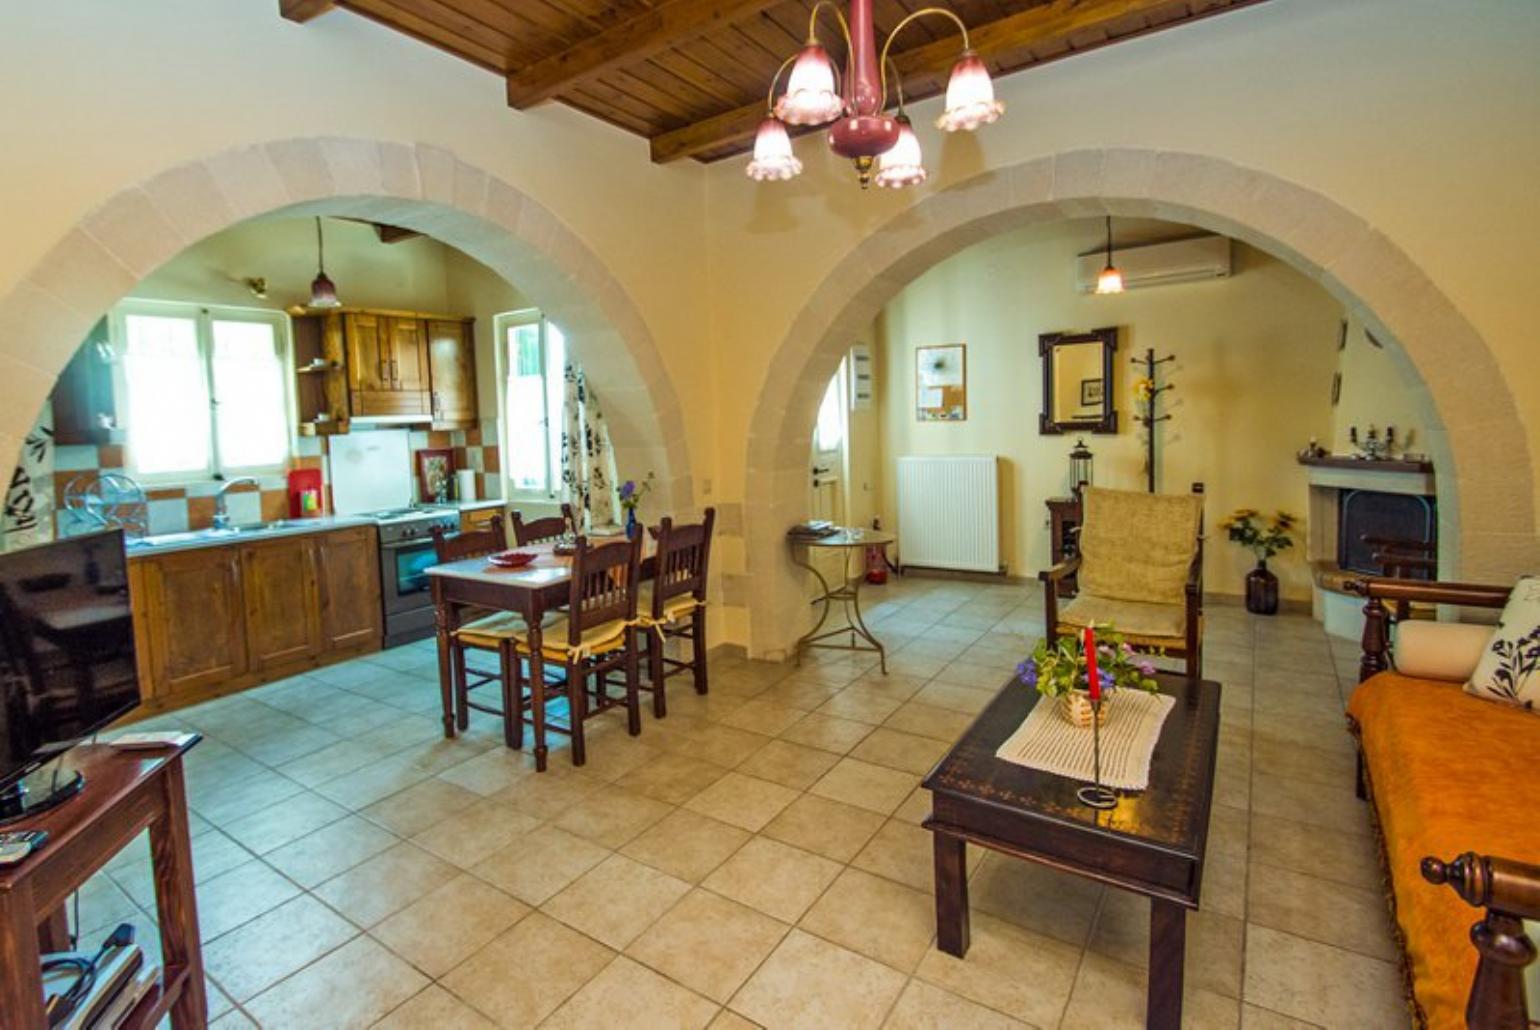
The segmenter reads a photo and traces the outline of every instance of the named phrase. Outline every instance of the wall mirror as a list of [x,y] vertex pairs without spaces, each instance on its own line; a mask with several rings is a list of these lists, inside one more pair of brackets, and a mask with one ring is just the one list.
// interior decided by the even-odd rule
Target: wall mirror
[[1045,435],[1078,432],[1109,434],[1117,432],[1117,413],[1115,405],[1114,356],[1117,346],[1117,327],[1107,327],[1084,333],[1052,333],[1039,335],[1039,345],[1043,368],[1043,410],[1040,416],[1040,432]]

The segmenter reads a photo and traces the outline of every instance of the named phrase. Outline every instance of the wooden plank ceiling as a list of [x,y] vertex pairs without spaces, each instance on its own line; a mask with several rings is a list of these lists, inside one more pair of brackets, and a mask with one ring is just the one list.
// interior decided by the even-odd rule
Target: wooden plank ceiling
[[[687,158],[710,162],[747,151],[765,104],[765,92],[780,63],[804,42],[812,0],[278,0],[282,16],[301,23],[337,8],[365,17],[454,54],[506,79],[509,105],[521,109],[554,99],[650,140],[655,162]],[[1263,0],[951,0],[949,7],[968,24],[972,44],[998,76],[1063,57],[1257,3]],[[938,94],[961,44],[950,21],[927,17],[909,25],[893,51],[907,97],[917,98]],[[873,0],[879,42],[905,15],[926,5],[927,0]],[[843,58],[843,41],[830,15],[820,16],[820,37],[838,60]]]

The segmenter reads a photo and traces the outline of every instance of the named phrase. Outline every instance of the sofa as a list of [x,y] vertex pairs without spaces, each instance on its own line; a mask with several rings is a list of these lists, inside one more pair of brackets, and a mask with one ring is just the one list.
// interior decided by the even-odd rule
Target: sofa
[[1393,612],[1418,603],[1501,609],[1507,601],[1508,588],[1389,579],[1355,580],[1349,588],[1367,598],[1360,682],[1348,706],[1349,726],[1359,746],[1359,794],[1371,803],[1389,888],[1387,893],[1403,955],[1414,1025],[1430,1028],[1526,1028],[1525,968],[1536,955],[1522,921],[1540,919],[1540,845],[1540,805],[1532,795],[1533,775],[1540,756],[1540,714],[1471,695],[1451,673],[1429,676],[1427,660],[1394,662],[1393,637],[1397,636]]

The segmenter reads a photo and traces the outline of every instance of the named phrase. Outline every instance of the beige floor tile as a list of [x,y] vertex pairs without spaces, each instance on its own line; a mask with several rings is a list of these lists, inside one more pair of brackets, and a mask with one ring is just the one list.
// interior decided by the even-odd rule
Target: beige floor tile
[[354,866],[400,841],[395,835],[358,816],[349,816],[269,853],[265,860],[304,888],[310,888]]
[[1319,1030],[1316,1024],[1294,1019],[1248,1003],[1241,1003],[1241,1030]]
[[671,805],[612,786],[589,796],[554,822],[557,827],[610,849],[617,849],[673,811]]
[[852,720],[878,726],[904,703],[903,699],[894,697],[873,687],[864,685],[852,685],[832,697],[816,710],[816,714]]
[[624,948],[690,890],[690,885],[682,880],[620,855],[612,855],[541,906],[543,912],[618,950]]
[[726,774],[725,767],[686,755],[665,753],[648,761],[626,775],[622,782],[627,788],[651,798],[673,804],[682,804]]
[[365,807],[360,814],[396,834],[407,837],[423,831],[475,803],[480,795],[443,779],[429,778]]
[[230,837],[256,854],[261,855],[307,835],[346,816],[349,810],[319,795],[305,791],[229,822],[223,829]]
[[994,852],[984,854],[969,884],[970,903],[974,910],[985,912],[1021,927],[1078,946],[1084,945],[1090,933],[1103,892],[1101,885],[1086,878]]
[[453,879],[460,872],[456,867],[409,842],[402,842],[316,887],[312,893],[359,926],[367,928]]
[[834,695],[845,689],[843,685],[803,679],[797,675],[786,679],[767,690],[762,698],[784,706],[810,711],[814,710]]
[[756,1030],[757,1024],[735,1013],[731,1009],[723,1008],[708,1026],[708,1030]]
[[597,976],[586,984],[541,1026],[553,1030],[583,1030],[598,1026],[644,1030],[691,1030],[707,1026],[719,1010],[716,1004],[623,956],[619,956]]
[[878,727],[849,754],[852,758],[898,770],[917,776],[924,776],[949,749],[949,744],[926,737],[886,728]]
[[1247,864],[1243,856],[1232,853],[1216,853],[1206,856],[1200,902],[1200,908],[1204,911],[1226,915],[1238,919],[1244,918],[1246,911]]
[[914,702],[966,714],[970,716],[977,715],[996,695],[998,688],[990,689],[978,689],[933,681],[915,695]]
[[632,943],[625,953],[703,995],[724,1005],[788,931],[787,925],[760,912],[697,887]]
[[725,775],[685,803],[687,809],[739,827],[756,833],[797,797],[797,792],[786,787],[734,771]]
[[815,713],[810,713],[781,733],[780,738],[840,754],[846,754],[862,740],[871,730],[871,725],[863,722]]
[[471,868],[538,825],[539,819],[493,801],[483,800],[416,834],[412,839],[416,844],[465,869]]
[[[260,861],[252,861],[225,872],[197,886],[199,929],[203,940],[210,941],[289,900],[301,892],[291,881]],[[83,904],[80,920],[81,927],[95,927],[122,917],[87,911]],[[136,907],[129,915],[136,916],[138,911]]]
[[707,878],[702,886],[788,923],[796,921],[839,874],[840,866],[829,859],[759,836],[748,843]]
[[534,772],[533,764],[526,752],[495,748],[437,772],[436,778],[483,797],[490,796],[509,787]]
[[502,1027],[514,1028],[534,1026],[555,1010],[613,957],[611,950],[537,911],[525,918],[441,979],[442,986]]
[[794,929],[732,999],[730,1008],[767,1028],[792,1027],[831,1027],[872,1028],[880,1025],[905,985],[906,978],[895,970],[843,948]]
[[1351,780],[1334,788],[1313,782],[1280,775],[1268,775],[1255,778],[1251,804],[1253,812],[1258,816],[1281,817],[1311,825],[1367,837],[1371,832],[1365,804],[1355,797]]
[[973,716],[937,706],[910,701],[903,705],[887,718],[884,724],[887,728],[935,739],[950,745],[956,741],[971,724]]
[[356,935],[358,931],[348,922],[309,895],[301,895],[205,945],[203,949],[206,970],[235,1002],[244,1002]]
[[434,983],[395,1009],[384,1019],[374,1025],[377,1030],[490,1030],[494,1024],[443,988]]
[[1275,866],[1316,875],[1362,889],[1378,891],[1382,882],[1379,862],[1372,839],[1272,816],[1256,815],[1250,821],[1251,859]]
[[795,790],[805,790],[839,760],[837,755],[825,750],[792,743],[785,740],[772,740],[738,767],[738,772],[780,784]]
[[557,819],[593,794],[607,787],[606,781],[573,768],[564,754],[551,755],[548,771],[523,777],[508,787],[490,796],[488,800],[514,809],[540,820]]
[[882,816],[862,808],[804,793],[789,805],[761,831],[763,835],[843,863],[849,862],[871,838],[884,823]]
[[698,883],[713,870],[740,848],[751,836],[746,831],[686,809],[677,809],[621,849],[623,854],[691,883]]
[[1333,882],[1255,861],[1250,866],[1247,915],[1250,922],[1392,962],[1399,961],[1399,952],[1393,942],[1386,903],[1380,893]]
[[311,1028],[323,1021],[328,1028],[366,1028],[428,984],[425,977],[375,942],[363,936],[352,941],[246,1003],[246,1011],[266,1030]]
[[723,724],[767,736],[774,736],[802,718],[806,713],[804,709],[792,707],[769,700],[757,699],[740,706],[720,720]]
[[476,875],[530,905],[539,906],[610,855],[609,850],[548,824],[517,835],[471,868]]
[[893,967],[907,974],[912,973],[928,949],[935,934],[935,905],[933,896],[859,870],[846,868],[799,921],[802,929]]
[[[1240,919],[1201,909],[1187,914],[1185,966],[1187,985],[1229,997],[1240,997],[1244,927]],[[1148,966],[1150,907],[1149,899],[1116,889],[1107,889],[1088,944],[1089,950],[1142,969]]]
[[[931,833],[913,824],[889,818],[850,864],[860,869],[898,881],[918,890],[929,892],[933,890],[933,839]],[[975,847],[966,849],[971,869],[982,859],[981,849]]]
[[1037,1026],[1055,1026],[1071,994],[1080,959],[1081,950],[984,915],[974,914],[971,920],[971,947],[963,960],[932,949],[923,958],[916,974],[919,979]]
[[884,1025],[885,1030],[1030,1030],[1026,1024],[914,978],[907,985]]
[[1250,923],[1246,928],[1245,983],[1244,1000],[1272,1011],[1328,1027],[1363,1027],[1391,1025],[1387,1017],[1393,1013],[1402,1024],[1406,1015],[1402,1000],[1402,978],[1398,967],[1389,963]]
[[917,784],[916,776],[846,756],[808,790],[812,794],[866,809],[885,816],[891,815],[913,790]]
[[918,825],[932,813],[932,793],[918,786],[905,800],[893,814],[894,818]]
[[[1082,961],[1071,998],[1060,1026],[1062,1030],[1142,1030],[1146,1025],[1147,999],[1147,976],[1145,971],[1093,953],[1087,953]],[[1189,988],[1183,999],[1182,1026],[1196,1030],[1235,1030],[1239,1026],[1240,1004],[1236,999]]]
[[462,874],[381,922],[370,931],[373,937],[431,977],[442,976],[525,915],[530,910],[527,906],[470,874]]

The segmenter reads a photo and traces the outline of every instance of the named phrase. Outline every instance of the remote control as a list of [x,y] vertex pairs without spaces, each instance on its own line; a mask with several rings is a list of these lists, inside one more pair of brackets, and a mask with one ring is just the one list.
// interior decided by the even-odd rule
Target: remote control
[[108,741],[113,746],[126,749],[153,749],[182,746],[193,738],[194,734],[176,731],[158,731],[156,732],[133,732],[125,733]]
[[0,832],[0,865],[9,865],[18,863],[33,851],[39,849],[46,842],[48,835],[46,831],[38,830],[24,830],[22,831]]

